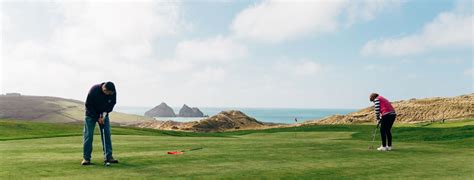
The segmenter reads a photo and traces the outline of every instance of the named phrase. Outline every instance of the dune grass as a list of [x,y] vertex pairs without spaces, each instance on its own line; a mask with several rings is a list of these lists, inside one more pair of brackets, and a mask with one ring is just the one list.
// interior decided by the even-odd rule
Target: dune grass
[[[322,179],[377,179],[381,178],[410,179],[472,179],[474,175],[474,151],[474,120],[394,128],[394,150],[389,152],[379,152],[368,149],[375,126],[367,125],[340,125],[308,126],[261,130],[238,131],[221,133],[197,133],[164,131],[123,127],[112,127],[114,156],[122,162],[105,168],[101,163],[102,157],[100,138],[97,134],[94,143],[93,161],[95,165],[84,167],[79,165],[82,154],[82,124],[56,124],[0,120],[0,179],[48,178],[57,179],[93,179],[103,178],[134,179],[189,178],[208,179],[222,178],[227,179],[272,178],[307,179],[313,178]],[[202,147],[200,150],[188,151],[181,155],[167,155],[167,151],[183,150]]]

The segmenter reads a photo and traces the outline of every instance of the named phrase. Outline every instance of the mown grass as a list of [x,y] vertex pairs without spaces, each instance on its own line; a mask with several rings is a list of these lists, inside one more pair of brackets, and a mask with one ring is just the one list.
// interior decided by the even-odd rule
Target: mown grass
[[[202,179],[213,179],[217,178],[230,179],[272,179],[276,178],[291,179],[376,179],[384,178],[399,179],[473,179],[474,141],[474,119],[464,121],[395,127],[393,131],[394,137],[394,150],[390,152],[380,152],[368,150],[375,125],[318,125],[275,129],[239,131],[220,133],[197,133],[164,131],[123,127],[112,127],[114,154],[121,162],[110,167],[104,167],[101,162],[102,156],[99,136],[95,136],[93,158],[96,165],[85,167],[79,165],[82,154],[82,124],[54,124],[5,120],[0,120],[0,179],[36,179],[40,178],[67,179],[96,179],[100,178],[129,179],[193,178]],[[167,151],[191,149],[202,146],[200,150],[186,152],[181,155],[167,155]]]

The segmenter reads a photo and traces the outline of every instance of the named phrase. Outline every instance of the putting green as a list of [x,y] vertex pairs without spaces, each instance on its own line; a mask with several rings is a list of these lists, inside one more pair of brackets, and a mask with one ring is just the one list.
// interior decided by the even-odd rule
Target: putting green
[[[448,123],[443,127],[394,127],[394,150],[389,152],[378,152],[374,150],[368,150],[374,126],[360,125],[338,126],[312,126],[254,131],[203,134],[199,133],[185,133],[127,128],[112,128],[114,155],[121,162],[108,167],[102,165],[102,149],[99,135],[94,136],[93,166],[79,166],[82,155],[81,125],[65,125],[8,121],[0,121],[0,152],[1,156],[0,167],[0,179],[43,178],[71,179],[110,178],[199,178],[203,179],[214,178],[231,178],[235,179],[250,178],[331,178],[364,179],[389,178],[472,179],[474,175],[474,151],[474,126],[462,124],[454,125]],[[186,152],[181,155],[167,155],[167,151],[185,150],[202,146],[202,149]]]

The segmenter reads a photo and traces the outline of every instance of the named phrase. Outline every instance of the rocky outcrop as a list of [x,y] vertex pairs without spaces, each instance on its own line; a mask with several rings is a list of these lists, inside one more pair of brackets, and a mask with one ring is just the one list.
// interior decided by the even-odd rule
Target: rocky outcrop
[[150,128],[164,130],[179,130],[183,131],[206,132],[219,132],[232,130],[249,129],[258,129],[267,128],[271,126],[258,121],[255,119],[246,115],[242,112],[233,110],[231,111],[224,111],[217,114],[213,116],[199,121],[185,122],[163,121],[151,121],[143,123],[138,125],[138,127],[146,128]]
[[264,126],[264,123],[258,121],[254,118],[248,116],[242,112],[233,110],[235,111],[223,111],[218,114],[208,118],[201,120],[196,124],[191,127],[196,131],[202,131],[206,132],[213,131],[223,131],[233,129],[249,129],[258,128]]
[[[416,99],[404,100],[392,103],[397,113],[397,122],[408,123],[428,122],[459,119],[474,118],[474,94],[471,94],[448,98],[442,98],[438,97],[434,98]],[[375,116],[374,118],[373,105],[372,107],[368,107],[356,112],[345,115],[335,115],[319,120],[308,121],[303,124],[346,124],[357,123],[374,122]]]
[[176,115],[171,107],[170,107],[165,103],[164,102],[159,105],[151,109],[146,112],[145,111],[145,116],[150,117],[176,117]]
[[147,128],[163,130],[179,130],[181,129],[177,127],[181,127],[186,123],[168,120],[166,121],[155,120],[153,121],[148,121],[137,125],[137,127],[143,128]]
[[192,108],[188,106],[185,103],[182,108],[180,110],[178,116],[181,117],[204,117],[204,115],[198,108],[194,107]]

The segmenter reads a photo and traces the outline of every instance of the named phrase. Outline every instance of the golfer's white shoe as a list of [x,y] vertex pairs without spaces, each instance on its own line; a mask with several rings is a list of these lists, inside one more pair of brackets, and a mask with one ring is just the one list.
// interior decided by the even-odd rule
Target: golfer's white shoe
[[388,150],[387,147],[381,146],[380,147],[376,149],[379,151],[387,151]]
[[391,151],[392,149],[392,147],[390,146],[388,146],[386,147],[388,151]]

